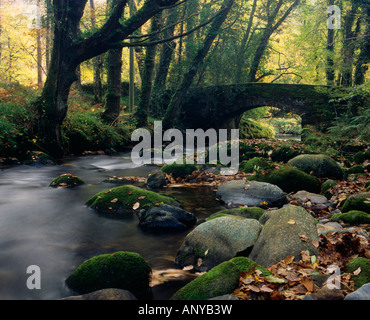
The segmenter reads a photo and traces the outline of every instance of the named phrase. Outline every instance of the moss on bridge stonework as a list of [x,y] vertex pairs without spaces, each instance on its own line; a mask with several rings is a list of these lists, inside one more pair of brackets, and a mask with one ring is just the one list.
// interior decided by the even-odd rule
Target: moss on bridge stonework
[[[272,106],[297,114],[301,116],[304,124],[322,122],[322,121],[331,120],[335,117],[335,110],[330,101],[333,95],[333,91],[338,90],[332,87],[310,85],[288,84],[260,83],[249,83],[245,84],[203,87],[197,87],[190,89],[186,98],[183,102],[181,114],[179,118],[181,121],[181,126],[185,128],[201,128],[206,129],[210,128],[221,129],[221,128],[230,129],[234,125],[238,125],[241,115],[245,112],[251,109],[264,106]],[[232,119],[236,119],[233,124]]]

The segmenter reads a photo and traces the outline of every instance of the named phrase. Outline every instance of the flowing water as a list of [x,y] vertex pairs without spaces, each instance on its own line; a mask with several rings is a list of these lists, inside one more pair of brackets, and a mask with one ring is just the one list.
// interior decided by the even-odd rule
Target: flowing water
[[[155,168],[151,166],[136,167],[131,161],[130,153],[114,156],[98,155],[67,159],[59,166],[32,166],[22,165],[0,170],[0,299],[23,300],[29,299],[42,300],[51,300],[63,298],[74,294],[65,284],[65,280],[83,261],[96,255],[121,251],[130,251],[139,253],[156,270],[176,268],[174,261],[177,251],[186,235],[189,231],[176,234],[152,234],[143,232],[138,226],[138,218],[134,215],[124,219],[112,219],[98,214],[84,205],[85,201],[97,192],[116,186],[101,182],[111,176],[138,176],[145,177]],[[187,188],[167,189],[161,192],[172,193],[182,204],[185,209],[194,213],[200,221],[221,208],[215,197],[215,191],[210,187]],[[73,173],[85,181],[85,185],[70,189],[64,188],[55,189],[49,187],[51,180],[62,173]],[[41,271],[41,290],[28,290],[26,283],[29,276],[26,271],[29,265],[38,265]],[[176,288],[169,285],[163,289],[153,287],[154,299],[168,299]]]

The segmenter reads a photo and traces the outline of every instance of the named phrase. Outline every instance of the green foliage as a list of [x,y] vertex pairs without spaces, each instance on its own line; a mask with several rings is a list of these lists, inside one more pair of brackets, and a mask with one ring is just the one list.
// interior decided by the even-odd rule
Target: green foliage
[[357,210],[367,212],[365,213],[370,213],[370,202],[367,198],[369,197],[370,193],[370,192],[361,192],[363,193],[354,194],[349,196],[345,201],[342,208],[342,212],[348,212],[353,210]]
[[239,128],[240,132],[240,138],[243,139],[268,138],[266,139],[273,138],[275,135],[275,131],[273,127],[263,122],[250,119],[247,119],[243,117],[240,122]]
[[329,189],[334,187],[334,186],[338,184],[333,180],[329,179],[322,184],[321,190],[321,194],[330,199],[332,195],[329,190]]
[[282,145],[282,146],[273,151],[270,156],[272,160],[272,161],[279,162],[287,162],[291,159],[295,157],[300,154],[300,151],[297,149],[289,145]]
[[245,160],[240,163],[239,170],[242,172],[247,173],[251,173],[255,171],[260,171],[273,168],[274,164],[272,163],[268,159],[259,157],[255,157],[249,160]]

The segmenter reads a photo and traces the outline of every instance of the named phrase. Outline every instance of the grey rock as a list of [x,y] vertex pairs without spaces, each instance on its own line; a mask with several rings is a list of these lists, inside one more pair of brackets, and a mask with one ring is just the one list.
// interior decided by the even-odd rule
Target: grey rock
[[210,220],[199,225],[187,235],[176,256],[175,263],[182,267],[193,265],[195,271],[207,271],[215,266],[236,256],[238,252],[244,251],[254,245],[261,230],[261,225],[257,220],[244,218],[237,216],[226,216]]
[[347,295],[344,300],[370,300],[370,283],[367,283],[362,286],[357,290]]
[[222,201],[227,204],[231,203],[231,206],[238,206],[242,205],[251,206],[260,206],[262,202],[266,202],[268,206],[281,205],[287,202],[286,195],[278,186],[263,182],[240,180],[234,180],[221,184],[218,189],[216,196]]
[[209,300],[240,300],[237,297],[231,294],[227,294],[225,295],[219,296],[208,299]]
[[156,171],[152,173],[148,176],[147,183],[147,188],[150,189],[159,189],[166,185],[167,182],[166,179],[165,173],[160,170],[156,170]]
[[147,231],[155,232],[172,231],[183,231],[194,226],[197,220],[194,214],[185,210],[181,208],[169,205],[163,204],[159,206],[154,206],[147,210],[140,210],[137,215],[139,219],[139,226],[143,229]]
[[111,288],[107,289],[104,289],[96,291],[82,295],[76,296],[72,296],[61,299],[62,300],[137,300],[137,298],[130,292],[126,290]]
[[[274,211],[267,212],[260,218],[265,224],[250,254],[249,258],[264,267],[270,266],[289,256],[293,256],[297,259],[300,259],[302,251],[309,250],[310,255],[318,255],[318,251],[312,243],[312,240],[319,240],[314,218],[302,207],[290,205]],[[306,242],[301,240],[301,235],[305,235],[308,239]]]

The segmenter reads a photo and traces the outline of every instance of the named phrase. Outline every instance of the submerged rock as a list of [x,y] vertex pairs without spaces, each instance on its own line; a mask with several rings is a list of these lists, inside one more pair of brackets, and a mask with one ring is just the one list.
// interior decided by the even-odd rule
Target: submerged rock
[[254,245],[261,230],[261,225],[256,219],[248,219],[230,215],[217,218],[203,223],[198,226],[191,232],[187,235],[176,256],[175,263],[182,267],[193,266],[196,271],[205,271],[210,269],[222,262],[235,257],[237,253],[242,252]]
[[229,206],[260,206],[261,204],[269,206],[281,205],[287,202],[286,196],[284,192],[278,187],[272,184],[264,182],[251,181],[241,180],[234,180],[221,184],[219,187],[216,194],[217,198]]
[[82,185],[84,184],[84,181],[75,175],[73,174],[67,173],[59,176],[52,180],[52,181],[49,186],[52,187],[58,188],[59,187],[63,187],[70,188]]
[[172,206],[163,204],[159,206],[155,206],[147,210],[141,210],[137,215],[140,221],[139,226],[143,229],[147,231],[155,232],[172,231],[183,231],[190,228],[196,224],[196,218],[194,214],[177,207]]

